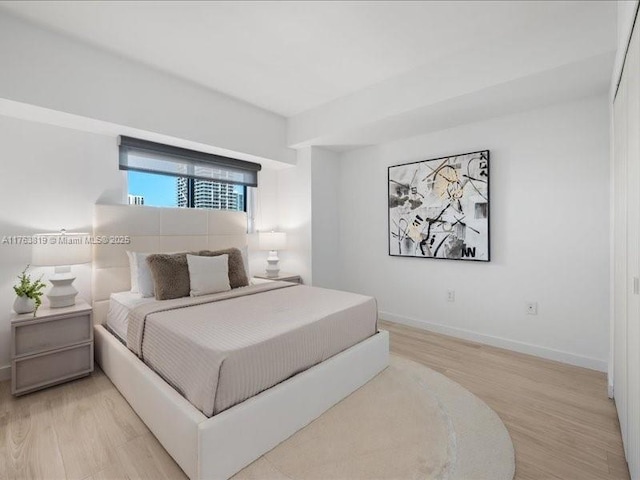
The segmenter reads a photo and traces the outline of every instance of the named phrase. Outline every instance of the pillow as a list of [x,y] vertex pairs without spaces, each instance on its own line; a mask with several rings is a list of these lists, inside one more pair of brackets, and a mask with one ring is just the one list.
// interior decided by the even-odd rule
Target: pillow
[[190,286],[189,271],[185,252],[175,254],[152,254],[147,256],[146,261],[152,274],[156,300],[165,300],[189,296],[190,292]]
[[137,263],[135,257],[134,252],[126,251],[129,263],[130,273],[131,293],[138,293],[139,289],[138,288],[137,267]]
[[235,248],[226,249],[213,251],[205,250],[198,252],[198,255],[203,256],[217,256],[227,254],[228,256],[228,275],[231,289],[249,285],[249,283],[245,269],[242,255],[240,249]]
[[154,296],[154,285],[151,272],[146,262],[146,258],[151,254],[144,253],[126,251],[129,258],[131,277],[131,292],[136,293],[140,293],[142,297],[150,297]]
[[209,294],[227,291],[231,290],[228,273],[228,260],[229,256],[226,254],[212,257],[202,256],[198,256],[186,254],[190,283],[190,295],[194,297]]

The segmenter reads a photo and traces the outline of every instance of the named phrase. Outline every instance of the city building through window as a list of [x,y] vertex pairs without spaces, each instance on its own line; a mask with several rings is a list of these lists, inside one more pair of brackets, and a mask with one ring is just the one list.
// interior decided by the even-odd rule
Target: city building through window
[[257,173],[262,167],[258,164],[213,154],[210,154],[123,136],[120,140],[120,169],[128,172],[128,204],[138,205],[191,208],[202,208],[247,211],[249,202],[247,201],[248,189],[257,186]]
[[149,173],[128,171],[128,204],[133,205],[141,205],[163,207],[201,208],[243,211],[248,211],[247,199],[248,187],[243,186],[183,177],[175,177]]

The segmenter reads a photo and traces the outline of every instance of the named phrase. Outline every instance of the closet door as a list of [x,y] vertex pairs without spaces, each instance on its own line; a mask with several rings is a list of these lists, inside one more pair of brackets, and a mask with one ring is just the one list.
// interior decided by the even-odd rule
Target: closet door
[[633,34],[627,56],[624,73],[627,78],[626,95],[627,114],[626,119],[627,145],[626,155],[627,167],[627,309],[627,343],[626,347],[627,363],[627,389],[626,449],[627,457],[632,479],[640,478],[638,462],[640,461],[640,36],[637,27]]
[[614,252],[614,397],[625,447],[627,443],[627,343],[627,261],[626,256],[627,230],[626,226],[627,222],[627,163],[626,159],[627,141],[627,78],[623,72],[614,104]]

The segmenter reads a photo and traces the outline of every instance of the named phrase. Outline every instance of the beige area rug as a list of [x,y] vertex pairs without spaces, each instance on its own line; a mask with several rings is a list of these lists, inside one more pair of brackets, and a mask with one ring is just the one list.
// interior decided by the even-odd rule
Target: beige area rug
[[297,479],[338,480],[355,479],[511,480],[515,470],[513,446],[509,435],[498,415],[483,402],[463,387],[444,376],[420,364],[392,355],[390,366],[367,384],[329,410],[323,415],[234,476],[234,480]]

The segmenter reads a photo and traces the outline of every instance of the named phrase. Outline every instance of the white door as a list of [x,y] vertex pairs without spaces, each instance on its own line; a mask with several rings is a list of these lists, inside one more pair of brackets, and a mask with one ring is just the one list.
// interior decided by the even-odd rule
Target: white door
[[627,271],[626,250],[627,234],[626,230],[627,216],[627,164],[626,160],[627,134],[626,126],[627,122],[627,77],[623,73],[614,104],[614,246],[614,384],[614,396],[624,442],[626,449],[627,417],[627,306]]
[[626,102],[627,106],[626,129],[628,138],[626,155],[627,165],[627,322],[627,344],[626,348],[627,360],[627,416],[626,423],[627,457],[632,479],[640,479],[639,463],[640,459],[640,255],[639,251],[640,243],[640,34],[636,28],[633,34],[627,56],[625,67],[627,79]]
[[618,412],[626,456],[632,479],[640,480],[640,34],[637,27],[633,34],[627,54],[623,73],[614,105],[614,317],[614,397]]

